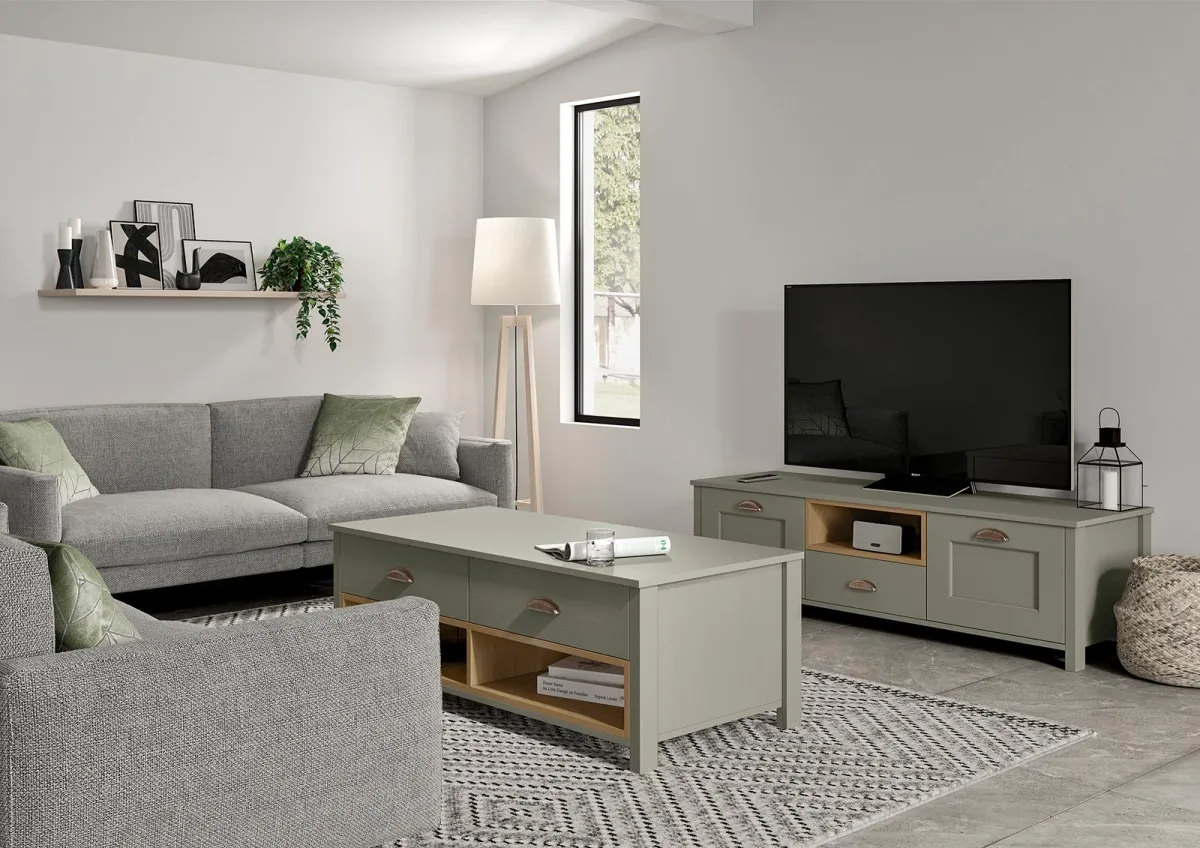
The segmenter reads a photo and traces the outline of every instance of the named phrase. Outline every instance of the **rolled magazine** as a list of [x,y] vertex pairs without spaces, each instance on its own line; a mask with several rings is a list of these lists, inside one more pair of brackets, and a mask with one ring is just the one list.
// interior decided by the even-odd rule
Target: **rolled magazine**
[[[614,540],[614,558],[641,557],[668,554],[672,548],[668,535]],[[587,560],[587,541],[582,541],[535,545],[535,549],[563,561],[578,562]]]

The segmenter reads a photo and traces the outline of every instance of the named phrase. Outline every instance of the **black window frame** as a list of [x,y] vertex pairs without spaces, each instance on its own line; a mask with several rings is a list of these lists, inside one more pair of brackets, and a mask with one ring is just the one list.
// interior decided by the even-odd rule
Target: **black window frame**
[[574,130],[573,161],[574,197],[573,211],[574,253],[573,261],[575,302],[574,307],[574,326],[575,334],[574,357],[574,421],[578,423],[604,424],[639,428],[642,418],[629,418],[588,414],[583,412],[584,390],[584,345],[590,337],[583,326],[584,297],[593,298],[593,291],[584,292],[583,258],[584,254],[583,207],[582,116],[588,112],[628,105],[641,104],[641,95],[630,96],[578,104],[574,108]]

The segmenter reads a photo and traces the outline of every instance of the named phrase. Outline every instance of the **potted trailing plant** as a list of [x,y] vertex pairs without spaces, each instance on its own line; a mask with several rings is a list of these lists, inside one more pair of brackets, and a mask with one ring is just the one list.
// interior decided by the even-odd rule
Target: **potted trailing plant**
[[299,293],[300,302],[296,323],[298,340],[307,338],[311,325],[311,311],[315,308],[321,318],[324,329],[325,341],[333,352],[340,342],[340,316],[337,298],[343,284],[341,256],[328,246],[302,237],[294,237],[290,241],[280,240],[271,252],[261,270],[260,285],[264,289]]

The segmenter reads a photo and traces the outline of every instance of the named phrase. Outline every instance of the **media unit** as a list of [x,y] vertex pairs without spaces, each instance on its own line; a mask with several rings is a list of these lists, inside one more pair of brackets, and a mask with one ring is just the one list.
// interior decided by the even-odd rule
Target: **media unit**
[[[1085,647],[1117,637],[1112,605],[1120,598],[1133,557],[1150,553],[1152,508],[1117,513],[1077,508],[1071,501],[1000,494],[979,494],[949,499],[863,489],[863,480],[781,472],[777,480],[741,484],[735,476],[694,480],[695,535],[805,551],[801,585],[802,604],[1003,639],[1062,651],[1069,672],[1085,668]],[[912,548],[898,555],[859,550],[851,545],[854,520],[897,524],[911,529]]]

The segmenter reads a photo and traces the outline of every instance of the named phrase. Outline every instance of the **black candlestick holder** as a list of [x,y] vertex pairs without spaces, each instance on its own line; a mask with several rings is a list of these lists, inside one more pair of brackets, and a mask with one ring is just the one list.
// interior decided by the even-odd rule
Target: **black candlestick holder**
[[60,262],[60,267],[56,287],[57,290],[73,289],[72,260],[73,250],[60,248],[56,251]]
[[81,265],[81,250],[83,242],[82,238],[73,238],[71,244],[72,244],[71,255],[71,276],[74,284],[74,288],[80,289],[84,288],[84,282]]

